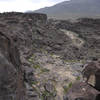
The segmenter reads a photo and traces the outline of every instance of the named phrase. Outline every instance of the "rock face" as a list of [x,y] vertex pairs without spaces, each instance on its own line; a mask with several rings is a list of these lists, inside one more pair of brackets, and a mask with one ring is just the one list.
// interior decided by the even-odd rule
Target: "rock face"
[[6,35],[1,32],[0,33],[0,100],[25,100],[25,91],[23,78],[21,65],[20,58],[18,50],[12,40]]
[[[87,84],[88,83],[83,82],[80,82],[73,84],[72,88],[68,91],[67,95],[64,100],[98,100],[100,99],[99,95],[99,92],[95,89]],[[98,98],[99,98],[99,99],[98,99]]]
[[[94,85],[93,86],[98,90],[100,91],[100,60],[97,61],[95,61],[91,62],[85,66],[85,69],[83,71],[84,77],[88,78],[87,79],[87,82],[89,82],[89,84],[93,85],[91,83],[94,81]],[[94,75],[95,79],[91,79],[91,75]],[[90,81],[90,80],[91,80],[92,81]]]
[[[33,49],[32,43],[33,45],[32,36],[33,30],[34,30],[36,26],[40,25],[40,26],[46,23],[47,17],[45,14],[36,14],[38,13],[32,14],[28,14],[13,12],[9,13],[1,13],[0,16],[0,32],[1,30],[0,37],[0,55],[1,59],[0,61],[1,65],[0,70],[1,74],[0,75],[0,98],[1,96],[0,100],[11,100],[12,96],[13,98],[13,100],[25,100],[24,97],[27,99],[32,99],[37,98],[37,96],[32,87],[32,83],[35,79],[33,73],[33,68],[30,67],[30,63],[28,61],[29,56],[33,55],[32,54],[32,47]],[[26,89],[24,90],[26,96],[25,97],[24,95],[23,89],[23,85],[25,85]],[[18,50],[14,47],[12,46],[15,45],[16,45],[18,49]],[[7,37],[8,35],[11,39],[11,40]],[[5,35],[1,34],[4,33]],[[4,88],[3,90],[1,89]],[[19,50],[19,54],[18,52]],[[8,74],[5,74],[6,73]],[[5,99],[2,99],[3,98]]]
[[73,84],[73,85],[69,91],[68,92],[65,98],[65,100],[99,100],[100,98],[100,60],[96,60],[96,61],[89,62],[86,66],[85,64],[85,67],[83,71],[83,76],[86,77],[86,82],[80,82]]
[[[68,31],[72,31],[69,33],[73,32],[74,35],[75,33],[78,39],[79,37],[79,41],[80,39],[83,40],[84,43],[79,47],[78,48],[75,44],[74,46],[75,41],[71,38],[69,38],[70,40],[67,39],[67,43],[65,40],[64,43],[62,44],[65,44],[60,47],[63,48],[62,53],[63,54],[64,53],[64,60],[65,59],[87,59],[100,58],[100,50],[99,52],[100,46],[100,33],[99,35],[100,30],[99,25],[100,27],[100,19],[96,19],[82,18],[84,19],[80,19],[74,22],[63,20],[52,20],[54,21],[50,20],[49,22],[51,26],[52,27],[56,27],[56,29],[63,29],[67,32],[64,32],[61,34],[65,33],[67,37],[68,35]],[[78,42],[75,43],[79,44]],[[67,52],[68,53],[65,53],[63,52]],[[65,45],[67,46],[64,46]]]

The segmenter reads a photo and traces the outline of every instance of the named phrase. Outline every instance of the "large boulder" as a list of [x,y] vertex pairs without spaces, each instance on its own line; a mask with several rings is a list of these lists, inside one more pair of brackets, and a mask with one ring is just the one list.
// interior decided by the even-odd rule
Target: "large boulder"
[[68,92],[65,98],[63,99],[66,100],[100,100],[100,96],[99,93],[100,95],[99,91],[98,91],[86,83],[84,82],[78,82],[74,84],[73,83],[72,87]]
[[25,100],[25,90],[24,85],[22,72],[20,58],[18,50],[11,39],[6,35],[1,32],[0,33],[0,100]]
[[87,64],[84,69],[83,72],[83,74],[86,79],[87,83],[91,85],[96,88],[96,89],[100,91],[100,60],[96,60],[98,61],[93,61]]

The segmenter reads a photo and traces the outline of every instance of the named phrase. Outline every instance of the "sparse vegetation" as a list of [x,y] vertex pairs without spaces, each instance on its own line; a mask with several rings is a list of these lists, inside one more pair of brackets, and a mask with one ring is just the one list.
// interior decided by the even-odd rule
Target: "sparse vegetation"
[[64,91],[64,93],[67,93],[70,88],[71,88],[73,83],[71,81],[68,85],[63,87]]
[[53,97],[53,100],[56,100],[54,99],[56,92],[56,90],[55,90],[51,92],[49,92],[45,90],[45,91],[42,92],[42,94],[41,99],[44,100],[45,100],[46,97]]
[[78,82],[80,80],[80,76],[79,75],[76,79]]
[[38,65],[33,65],[33,68],[38,69],[42,68],[39,66],[41,65],[36,64]]
[[27,60],[32,64],[34,64],[34,55],[33,55]]
[[76,60],[65,60],[65,62],[72,63],[77,63],[82,61]]
[[35,85],[39,82],[35,81],[34,81],[33,80],[32,85]]
[[41,73],[48,72],[51,70],[44,68],[42,70],[41,68]]

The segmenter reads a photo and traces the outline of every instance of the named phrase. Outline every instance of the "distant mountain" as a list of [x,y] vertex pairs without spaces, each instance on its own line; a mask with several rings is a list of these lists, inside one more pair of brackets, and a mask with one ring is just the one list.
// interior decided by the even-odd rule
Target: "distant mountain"
[[74,18],[81,17],[95,17],[100,18],[100,0],[71,0],[69,1],[65,1],[63,2],[50,7],[46,7],[35,11],[34,12],[40,13],[44,13],[48,15],[48,17],[50,17],[62,19]]

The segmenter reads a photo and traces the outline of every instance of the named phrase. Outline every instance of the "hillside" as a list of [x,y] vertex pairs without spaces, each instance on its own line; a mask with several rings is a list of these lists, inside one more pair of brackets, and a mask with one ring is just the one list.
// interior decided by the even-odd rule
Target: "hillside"
[[50,7],[47,7],[34,11],[40,13],[44,13],[48,15],[48,17],[53,18],[63,19],[67,19],[76,18],[74,19],[81,17],[93,17],[100,18],[100,9],[99,11],[100,7],[100,1],[98,0],[73,0],[69,1],[65,1],[63,2]]

